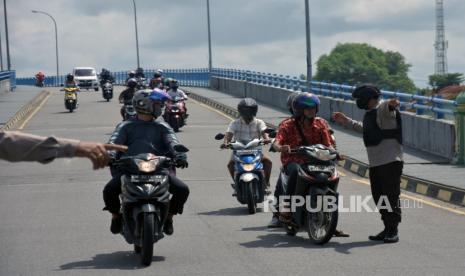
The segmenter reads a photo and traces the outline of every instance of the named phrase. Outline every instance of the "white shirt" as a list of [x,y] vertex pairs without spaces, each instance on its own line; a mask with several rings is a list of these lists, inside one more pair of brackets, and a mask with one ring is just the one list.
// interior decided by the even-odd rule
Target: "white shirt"
[[241,117],[231,122],[226,132],[232,133],[235,140],[243,143],[245,142],[249,142],[255,138],[260,139],[264,130],[266,129],[266,125],[264,121],[260,119],[255,118],[248,124],[245,123]]

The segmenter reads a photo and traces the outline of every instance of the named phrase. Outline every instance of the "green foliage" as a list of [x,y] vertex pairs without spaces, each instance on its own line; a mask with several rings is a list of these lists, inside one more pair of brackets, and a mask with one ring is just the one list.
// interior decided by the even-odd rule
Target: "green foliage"
[[429,84],[435,89],[439,90],[445,87],[453,85],[460,85],[464,80],[464,75],[461,73],[447,73],[449,74],[439,75],[433,75],[429,76]]
[[382,89],[394,91],[411,92],[415,92],[415,86],[413,82],[407,75],[409,69],[411,65],[407,64],[404,57],[400,53],[391,51],[383,51],[367,44],[351,43],[339,44],[333,49],[329,55],[322,55],[317,62],[317,72],[315,80],[345,84],[356,85],[364,83],[369,83],[377,86]]

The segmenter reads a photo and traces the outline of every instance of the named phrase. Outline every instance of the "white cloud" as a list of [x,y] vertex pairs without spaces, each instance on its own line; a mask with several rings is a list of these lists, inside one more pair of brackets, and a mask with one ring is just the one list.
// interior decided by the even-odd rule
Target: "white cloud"
[[[11,55],[12,63],[20,76],[30,76],[39,70],[45,70],[47,74],[55,75],[55,51],[53,25],[50,19],[43,15],[31,14],[30,9],[38,9],[49,12],[57,19],[59,33],[60,65],[62,73],[69,72],[75,65],[87,65],[114,70],[125,70],[135,68],[136,60],[134,26],[131,0],[66,0],[51,0],[45,1],[17,0],[8,2]],[[418,85],[424,86],[428,75],[434,70],[434,1],[416,0],[335,0],[321,1],[311,0],[312,53],[314,64],[320,55],[330,52],[338,42],[364,42],[386,50],[399,51],[412,66],[410,75]],[[214,66],[242,68],[265,72],[298,75],[306,71],[304,2],[292,0],[217,0],[211,2],[213,55]],[[205,0],[172,1],[150,0],[137,0],[141,65],[145,68],[165,67],[172,68],[206,67],[208,62]],[[445,4],[446,36],[449,42],[448,57],[450,72],[465,72],[465,57],[463,19],[465,4],[462,0],[448,0]]]

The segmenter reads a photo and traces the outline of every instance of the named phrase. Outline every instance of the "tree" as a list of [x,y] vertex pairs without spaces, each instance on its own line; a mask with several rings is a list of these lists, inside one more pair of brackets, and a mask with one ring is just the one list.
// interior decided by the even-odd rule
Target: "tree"
[[367,44],[353,43],[339,43],[331,52],[329,55],[322,55],[317,62],[317,71],[315,80],[345,84],[356,85],[364,83],[368,83],[376,85],[380,88],[386,90],[408,92],[412,92],[416,89],[412,80],[407,75],[411,65],[406,63],[404,58],[400,53],[391,51],[383,51]]
[[453,85],[460,85],[464,80],[464,75],[461,73],[449,73],[447,74],[439,75],[437,74],[429,76],[429,83],[434,89],[438,91],[445,87]]

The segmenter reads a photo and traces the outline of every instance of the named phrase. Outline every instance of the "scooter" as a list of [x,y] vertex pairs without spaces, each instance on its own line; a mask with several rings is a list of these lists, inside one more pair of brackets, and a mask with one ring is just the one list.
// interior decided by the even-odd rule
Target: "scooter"
[[172,101],[168,101],[166,105],[165,111],[163,116],[165,121],[172,127],[175,132],[178,132],[180,128],[184,126],[185,125],[185,121],[187,117],[185,106],[185,99],[182,97],[175,97]]
[[[295,195],[305,198],[305,204],[294,206],[292,214],[292,222],[286,223],[285,227],[287,235],[294,236],[298,232],[302,230],[306,230],[311,241],[315,244],[325,244],[331,239],[336,229],[338,221],[338,194],[337,190],[339,181],[339,174],[336,168],[336,161],[339,157],[337,151],[320,144],[308,146],[302,146],[297,149],[291,150],[291,153],[305,156],[310,162],[300,165],[296,184]],[[288,177],[282,168],[279,176],[284,189],[287,190],[288,184]]]
[[79,91],[79,88],[74,86],[75,87],[66,87],[61,91],[65,91],[64,104],[65,102],[65,108],[69,110],[69,112],[73,112],[77,107],[77,91]]
[[[235,168],[234,183],[233,187],[235,191],[235,195],[240,204],[247,204],[249,214],[254,214],[257,210],[257,204],[263,202],[265,198],[265,180],[262,160],[263,154],[260,146],[264,145],[265,143],[263,139],[255,139],[245,144],[237,141],[228,145],[229,149],[233,150],[233,156],[235,163]],[[215,140],[222,140],[225,135],[220,133],[215,136]]]
[[[123,220],[122,234],[128,244],[134,244],[134,250],[136,254],[140,254],[141,263],[146,266],[151,264],[153,256],[153,248],[155,243],[164,237],[163,230],[164,223],[168,214],[170,196],[169,189],[169,185],[168,168],[176,165],[173,159],[163,156],[156,156],[150,153],[145,153],[134,156],[124,157],[112,162],[112,166],[116,166],[125,173],[121,177],[122,188],[121,199],[121,212]],[[184,146],[180,145],[176,145],[174,149],[178,152],[185,152],[190,151]]]
[[113,98],[113,85],[110,80],[109,82],[107,79],[102,85],[102,95],[104,99],[108,102]]

